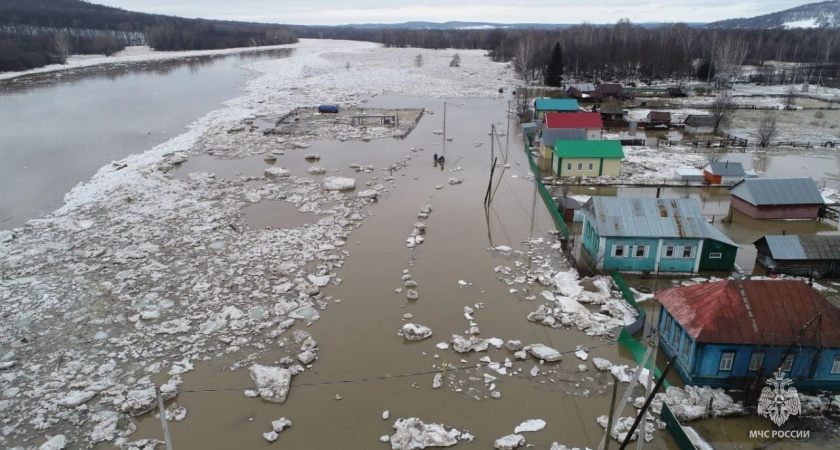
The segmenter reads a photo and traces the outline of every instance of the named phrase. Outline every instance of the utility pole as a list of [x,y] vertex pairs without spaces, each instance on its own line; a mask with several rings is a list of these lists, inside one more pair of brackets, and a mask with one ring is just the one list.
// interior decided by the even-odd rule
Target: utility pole
[[508,103],[507,114],[507,119],[506,140],[506,152],[508,151],[509,147],[510,125],[510,114],[511,102],[509,99]]
[[166,449],[169,450],[173,450],[166,417],[166,413],[164,408],[164,404],[160,390],[156,385],[155,389],[158,402],[159,412],[165,441]]
[[495,125],[491,125],[491,162],[495,161],[494,150],[495,127]]
[[444,102],[443,122],[443,135],[444,143],[446,140],[446,102]]

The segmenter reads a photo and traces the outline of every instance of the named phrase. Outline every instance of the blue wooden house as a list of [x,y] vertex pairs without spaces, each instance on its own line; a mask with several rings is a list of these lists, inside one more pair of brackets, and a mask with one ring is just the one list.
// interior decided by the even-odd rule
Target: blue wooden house
[[598,269],[640,272],[645,271],[679,272],[692,273],[701,270],[732,270],[738,247],[734,242],[706,221],[694,199],[682,198],[676,199],[604,197],[594,196],[583,207],[584,219],[582,245]]
[[574,99],[537,98],[534,104],[535,114],[535,118],[541,120],[546,112],[565,113],[575,113],[579,111],[578,101]]
[[658,325],[661,349],[670,357],[676,356],[675,368],[687,384],[740,389],[752,386],[763,387],[761,379],[769,377],[778,370],[794,381],[794,385],[801,390],[840,390],[840,310],[801,280],[742,280],[738,279],[699,284],[660,291],[655,295],[661,304]]

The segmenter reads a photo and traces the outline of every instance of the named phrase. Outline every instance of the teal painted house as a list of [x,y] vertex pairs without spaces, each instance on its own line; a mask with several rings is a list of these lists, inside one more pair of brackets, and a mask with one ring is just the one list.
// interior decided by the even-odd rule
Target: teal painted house
[[674,367],[687,384],[739,389],[755,386],[760,390],[764,385],[763,380],[779,371],[792,380],[799,390],[840,390],[840,311],[805,283],[799,280],[745,280],[737,279],[691,285],[657,292],[656,297],[660,304],[659,322],[660,346],[666,355],[677,358]]
[[695,199],[683,199],[601,197],[594,196],[582,207],[584,219],[582,245],[599,270],[680,272],[693,273],[702,270],[733,270],[738,246],[731,240],[705,220]]
[[579,111],[579,106],[577,100],[572,99],[537,98],[534,104],[535,114],[535,118],[541,120],[546,112],[574,113]]

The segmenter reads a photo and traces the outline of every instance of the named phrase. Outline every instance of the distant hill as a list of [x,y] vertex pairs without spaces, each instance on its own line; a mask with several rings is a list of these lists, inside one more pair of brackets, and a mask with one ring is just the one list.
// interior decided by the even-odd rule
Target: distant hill
[[[344,27],[362,29],[404,29],[415,30],[424,29],[447,30],[474,30],[507,29],[563,29],[572,27],[580,24],[519,23],[466,22],[454,21],[440,23],[440,22],[411,21],[407,22],[390,24],[382,23],[369,23],[340,25]],[[656,22],[648,23],[635,23],[633,24],[648,28],[654,28],[668,24]],[[612,23],[606,24],[591,24],[595,26],[612,26]],[[699,23],[689,23],[690,26],[702,26],[705,24]]]
[[830,28],[835,29],[840,28],[840,1],[835,0],[817,3],[812,3],[777,12],[750,18],[744,18],[730,19],[711,23],[706,26],[712,28],[741,29],[773,29],[782,28],[786,29],[803,28]]

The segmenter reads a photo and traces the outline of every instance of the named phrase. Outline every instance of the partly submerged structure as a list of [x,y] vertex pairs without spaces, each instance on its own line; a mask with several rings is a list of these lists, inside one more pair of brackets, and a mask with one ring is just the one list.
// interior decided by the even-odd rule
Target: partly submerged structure
[[805,283],[798,280],[742,280],[738,279],[699,284],[664,290],[656,294],[660,307],[658,327],[661,349],[670,357],[676,356],[675,368],[687,384],[740,389],[764,386],[759,381],[781,370],[799,389],[816,390],[840,390],[840,311]]
[[590,178],[605,176],[617,177],[620,173],[621,161],[625,157],[620,141],[560,140],[556,140],[554,148],[551,169],[554,174],[561,178],[570,177],[579,177],[584,176]]
[[583,207],[584,220],[582,245],[598,269],[641,272],[650,271],[694,273],[703,270],[733,270],[738,245],[706,221],[694,199],[681,198],[677,199],[651,198],[596,197],[591,198]]
[[818,277],[827,276],[833,277],[840,275],[840,235],[767,235],[754,242],[756,248],[758,264],[768,269],[771,273]]
[[754,219],[814,219],[818,217],[820,209],[825,203],[824,199],[811,178],[747,178],[737,183],[730,188],[731,200],[731,208],[739,211]]
[[550,112],[561,113],[575,113],[579,111],[578,100],[571,99],[537,98],[534,103],[535,115],[535,119],[542,119],[545,114]]

